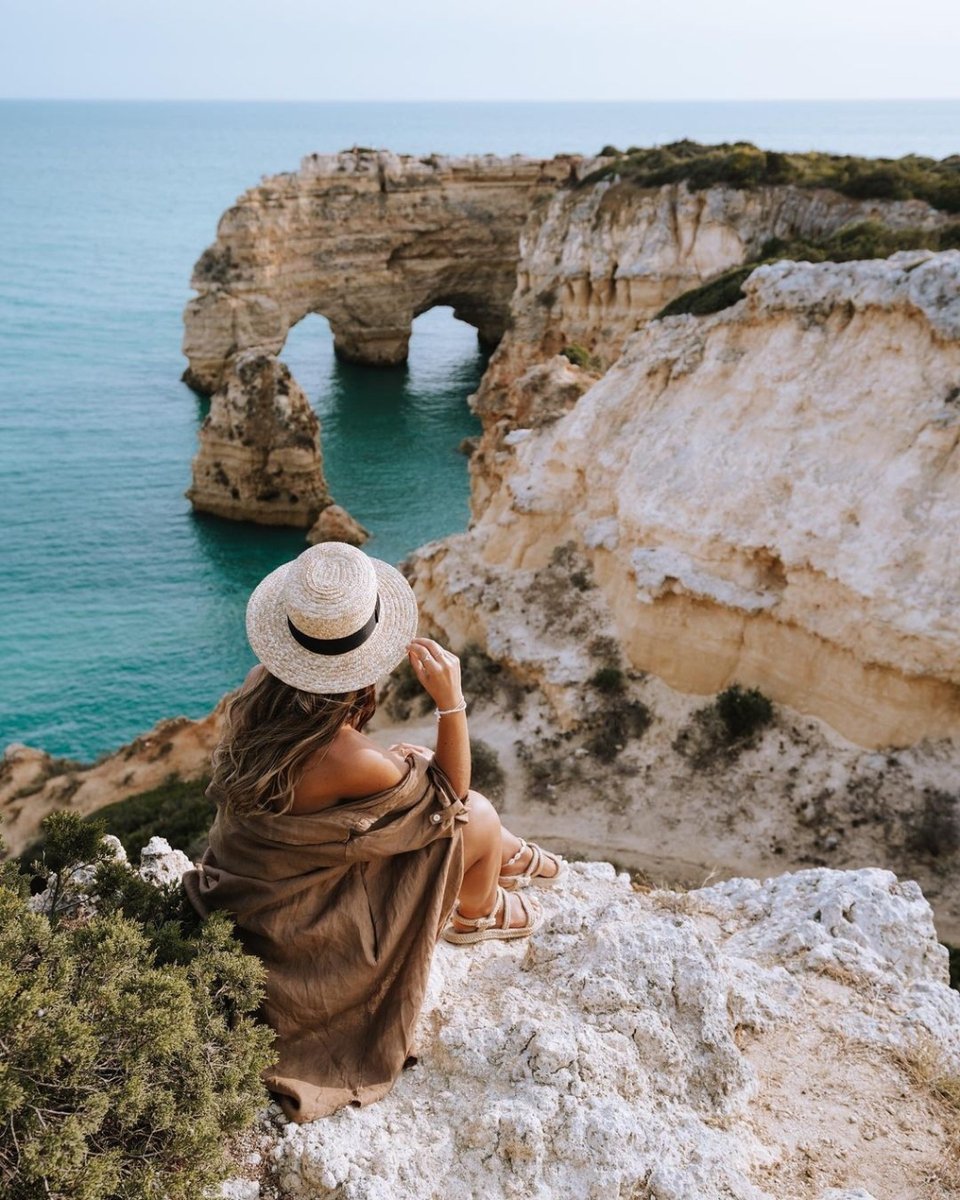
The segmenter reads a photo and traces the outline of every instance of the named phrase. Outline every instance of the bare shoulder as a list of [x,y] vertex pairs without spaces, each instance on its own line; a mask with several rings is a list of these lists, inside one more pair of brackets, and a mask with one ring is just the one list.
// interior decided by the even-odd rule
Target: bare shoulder
[[340,796],[354,798],[362,797],[394,786],[403,779],[408,769],[406,761],[401,755],[385,749],[364,734],[349,727],[342,730],[335,746]]
[[358,799],[390,788],[401,782],[408,770],[407,762],[401,755],[384,749],[363,734],[349,727],[343,727],[319,760],[305,769],[297,784],[293,812],[298,813],[318,811],[346,799]]

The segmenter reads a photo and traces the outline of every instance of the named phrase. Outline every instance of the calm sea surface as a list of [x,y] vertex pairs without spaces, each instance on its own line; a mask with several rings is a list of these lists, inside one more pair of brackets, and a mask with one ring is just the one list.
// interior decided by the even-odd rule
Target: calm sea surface
[[[547,104],[0,103],[0,503],[2,542],[0,585],[0,746],[20,740],[58,754],[89,758],[119,745],[166,715],[202,716],[254,662],[245,640],[243,614],[248,592],[266,572],[304,549],[303,531],[277,531],[194,516],[184,496],[204,405],[181,383],[181,317],[193,262],[214,236],[219,214],[262,175],[296,168],[302,155],[368,144],[408,153],[596,153],[605,143],[647,145],[688,137],[703,141],[748,139],[767,149],[810,149],[892,156],[913,152],[938,157],[960,152],[960,101],[828,102]],[[466,462],[455,447],[478,427],[465,402],[485,366],[473,331],[437,308],[417,319],[408,367],[382,372],[339,365],[323,318],[310,318],[293,331],[283,355],[320,414],[327,475],[335,498],[377,534],[365,549],[394,563],[422,542],[465,527],[468,515]]]

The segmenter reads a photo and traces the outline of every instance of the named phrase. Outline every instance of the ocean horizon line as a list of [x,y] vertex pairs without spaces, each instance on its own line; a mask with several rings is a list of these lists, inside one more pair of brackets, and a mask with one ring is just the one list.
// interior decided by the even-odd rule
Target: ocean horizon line
[[883,96],[879,97],[758,97],[648,98],[626,99],[472,98],[284,98],[196,97],[0,96],[0,103],[99,104],[155,104],[364,105],[396,104],[401,105],[589,105],[604,106],[677,104],[795,104],[864,104],[885,103],[908,104],[960,104],[959,95],[954,97]]

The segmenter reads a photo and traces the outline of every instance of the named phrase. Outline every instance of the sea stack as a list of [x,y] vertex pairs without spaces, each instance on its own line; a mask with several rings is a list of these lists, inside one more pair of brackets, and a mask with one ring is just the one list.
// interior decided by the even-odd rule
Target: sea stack
[[200,448],[193,461],[193,482],[186,494],[196,510],[236,520],[309,528],[331,500],[323,472],[319,420],[286,366],[271,355],[253,351],[232,357],[199,432]]

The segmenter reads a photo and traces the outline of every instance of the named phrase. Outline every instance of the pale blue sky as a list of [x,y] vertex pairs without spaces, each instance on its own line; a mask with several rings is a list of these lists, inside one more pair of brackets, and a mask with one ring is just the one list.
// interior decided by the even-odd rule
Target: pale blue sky
[[960,2],[953,0],[731,0],[480,0],[171,0],[3,0],[0,48],[0,96],[42,98],[536,100],[960,98]]

